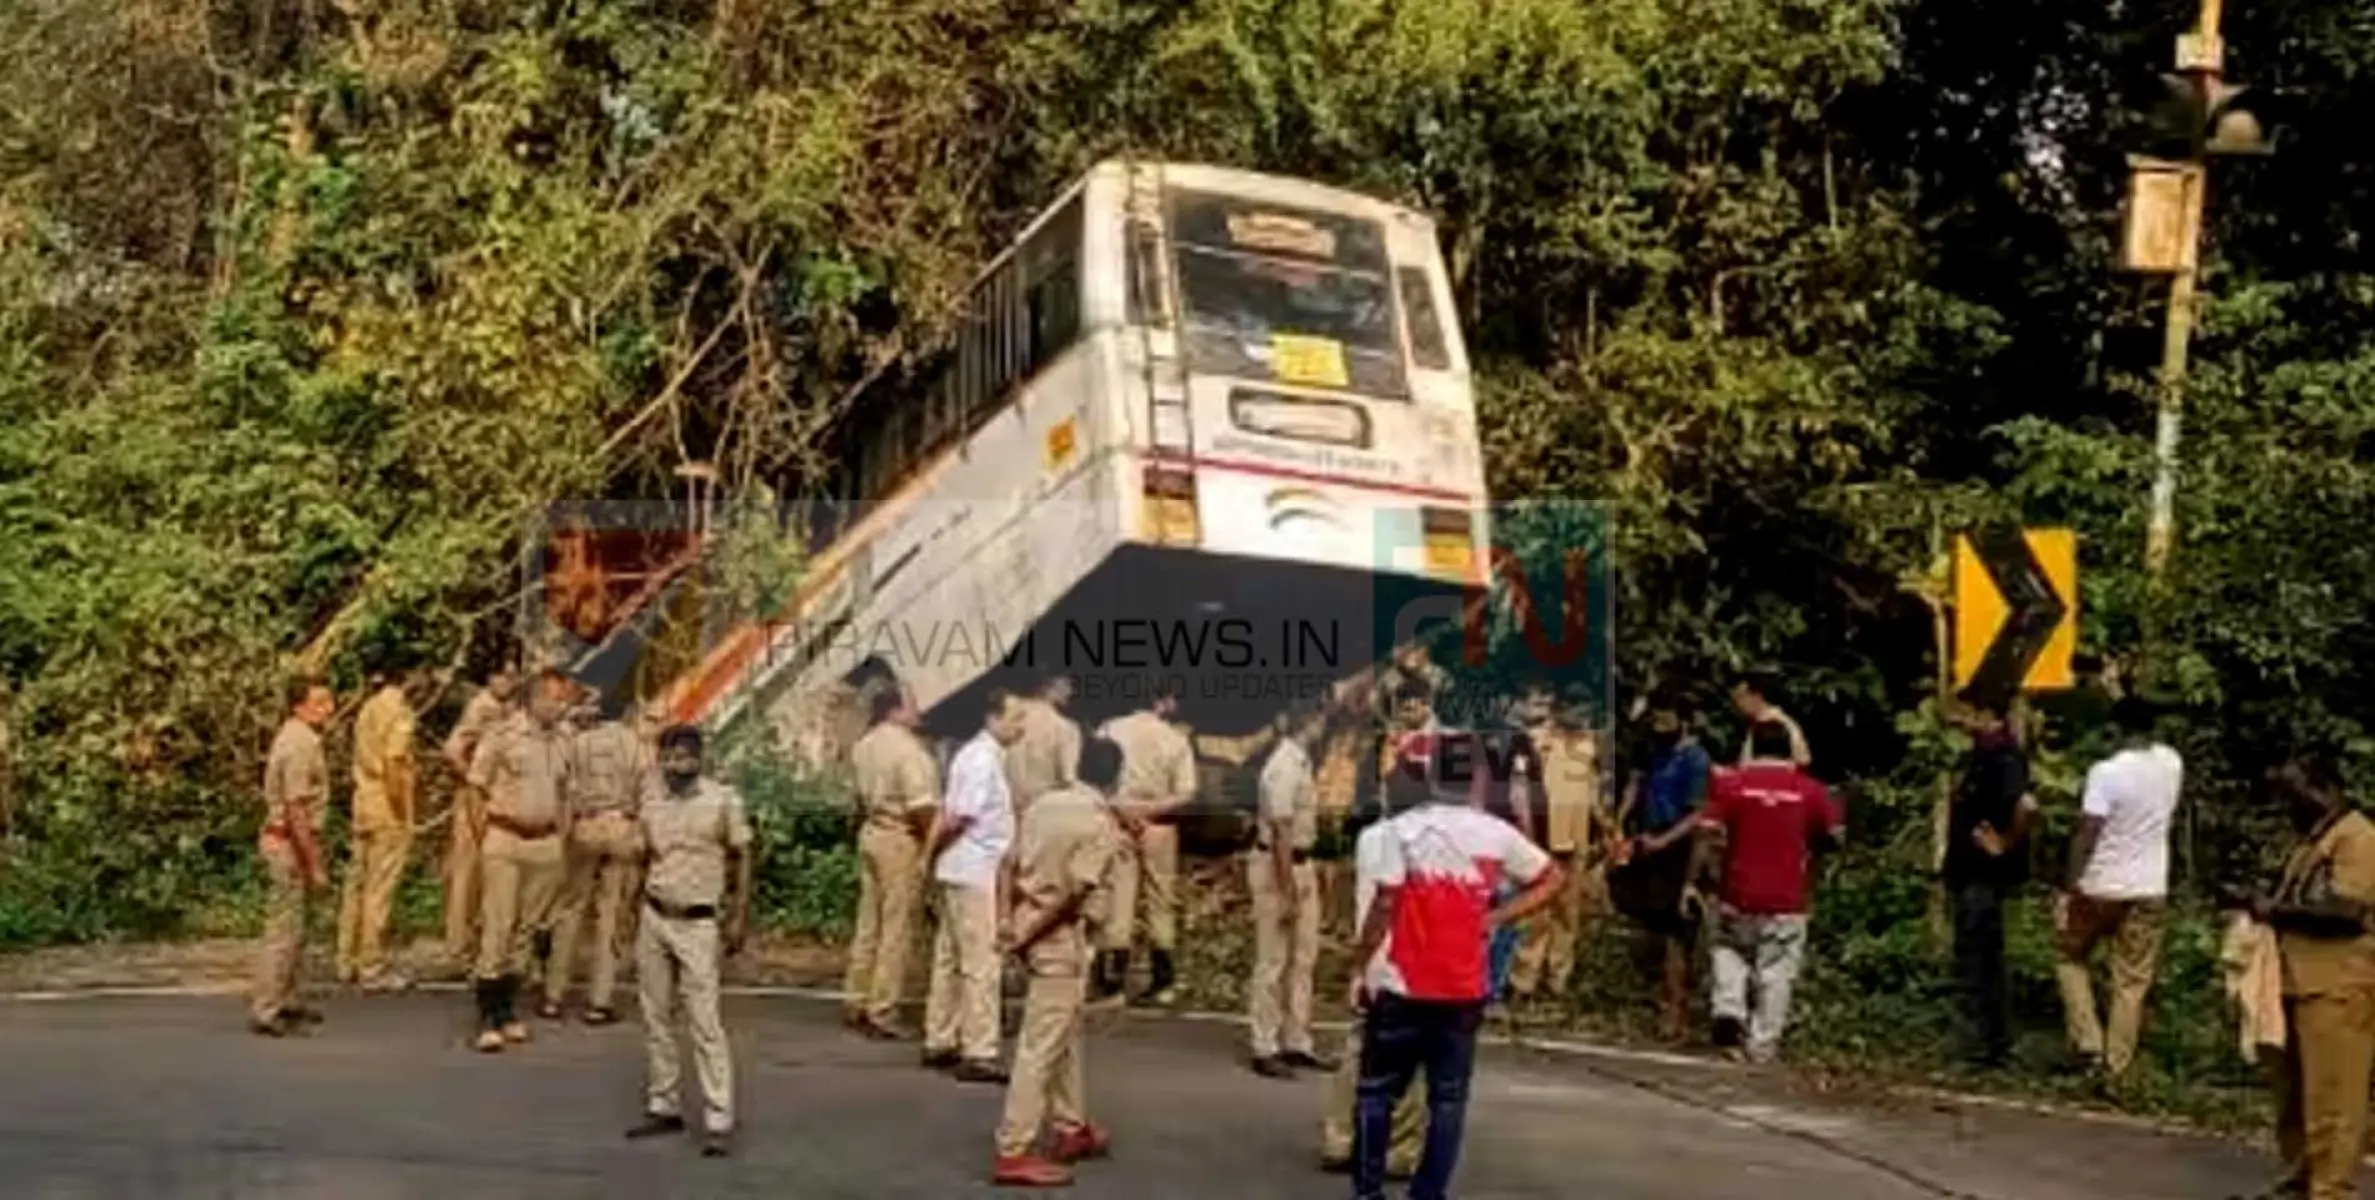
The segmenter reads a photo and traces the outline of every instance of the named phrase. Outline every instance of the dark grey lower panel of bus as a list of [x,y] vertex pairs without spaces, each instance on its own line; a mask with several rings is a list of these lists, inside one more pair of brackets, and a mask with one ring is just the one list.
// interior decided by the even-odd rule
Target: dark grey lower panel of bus
[[1286,710],[1321,703],[1334,685],[1367,671],[1395,645],[1456,617],[1462,592],[1446,585],[1339,568],[1245,559],[1196,551],[1133,545],[1123,547],[1079,583],[1027,635],[1011,643],[1003,664],[934,707],[928,722],[938,735],[962,738],[979,727],[988,689],[1029,690],[1053,672],[1069,673],[1076,681],[1075,719],[1092,731],[1103,720],[1144,707],[1158,682],[1178,688],[1183,718],[1200,733],[1237,735],[1258,728]]
[[[1131,545],[1122,548],[1080,582],[1026,636],[1012,643],[1004,663],[936,705],[926,718],[933,735],[960,740],[979,730],[989,689],[1028,691],[1056,671],[1072,675],[1078,692],[1070,713],[1085,731],[1146,705],[1158,681],[1168,681],[1181,695],[1181,719],[1202,736],[1234,737],[1257,731],[1288,710],[1323,704],[1334,688],[1388,660],[1391,648],[1457,620],[1466,592],[1445,584],[1333,567],[1254,560],[1190,550]],[[1239,839],[1252,804],[1252,776],[1261,764],[1258,755],[1222,780],[1208,763],[1204,793],[1183,829],[1187,845],[1209,853]]]

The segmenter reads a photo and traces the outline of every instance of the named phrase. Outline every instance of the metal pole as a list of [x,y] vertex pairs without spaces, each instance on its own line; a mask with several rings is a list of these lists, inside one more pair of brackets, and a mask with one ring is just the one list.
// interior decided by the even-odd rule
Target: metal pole
[[[2175,537],[2174,507],[2179,459],[2183,403],[2196,292],[2196,268],[2192,264],[2172,277],[2167,310],[2162,361],[2159,379],[2151,506],[2146,549],[2146,565],[2149,576],[2157,583],[2163,577]],[[2188,191],[2189,224],[2198,230],[2203,205],[2201,179],[2197,173]]]
[[[2175,502],[2189,342],[2193,326],[2199,267],[2199,250],[2206,200],[2206,169],[2198,154],[2189,162],[2184,201],[2185,261],[2171,279],[2157,400],[2154,472],[2145,559],[2148,577],[2157,587],[2163,580],[2175,539]],[[2219,33],[2224,0],[2200,0],[2198,24],[2190,46],[2180,39],[2180,68],[2190,77],[2205,112],[2222,76],[2223,54]]]

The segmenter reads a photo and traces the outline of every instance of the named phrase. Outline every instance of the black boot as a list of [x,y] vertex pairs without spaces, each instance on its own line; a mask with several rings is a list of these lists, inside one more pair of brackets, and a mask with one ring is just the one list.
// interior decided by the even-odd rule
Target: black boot
[[1125,988],[1129,961],[1129,951],[1102,951],[1097,955],[1092,974],[1091,1002],[1109,1002],[1119,997]]
[[517,999],[521,986],[521,976],[507,975],[498,980],[498,1013],[500,1020],[500,1032],[506,1041],[515,1044],[528,1040],[527,1026],[520,1020],[517,1010]]
[[1176,1002],[1175,977],[1170,950],[1157,948],[1151,951],[1150,979],[1146,997],[1148,1003],[1159,1006],[1170,1006]]
[[498,1052],[505,1046],[501,1032],[500,981],[492,979],[477,979],[472,986],[477,1010],[478,1028],[474,1045],[480,1051],[489,1053]]

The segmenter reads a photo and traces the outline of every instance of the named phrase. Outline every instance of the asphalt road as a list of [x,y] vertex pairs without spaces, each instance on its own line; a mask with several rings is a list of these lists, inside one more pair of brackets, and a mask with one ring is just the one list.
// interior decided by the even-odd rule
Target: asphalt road
[[[146,998],[0,1003],[0,1194],[9,1197],[330,1197],[359,1200],[549,1197],[946,1197],[993,1194],[984,1182],[1001,1093],[919,1071],[911,1046],[864,1043],[839,1031],[831,1005],[779,996],[731,998],[727,1013],[741,1069],[742,1130],[733,1159],[701,1160],[688,1140],[627,1144],[619,1134],[637,1115],[640,1030],[537,1024],[538,1041],[510,1054],[483,1057],[462,1047],[469,1014],[460,995],[328,999],[329,1023],[316,1037],[273,1042],[245,1035],[234,999]],[[2269,1165],[2250,1149],[2065,1119],[1933,1108],[1885,1111],[1777,1097],[1748,1074],[1676,1063],[1560,1057],[1499,1050],[1481,1066],[1460,1196],[1806,1200],[2162,1200],[2222,1196],[2258,1183]],[[1088,1053],[1091,1106],[1116,1134],[1116,1158],[1084,1168],[1075,1196],[1188,1200],[1344,1197],[1348,1184],[1314,1169],[1323,1079],[1273,1083],[1244,1071],[1229,1026],[1128,1018],[1098,1025]]]

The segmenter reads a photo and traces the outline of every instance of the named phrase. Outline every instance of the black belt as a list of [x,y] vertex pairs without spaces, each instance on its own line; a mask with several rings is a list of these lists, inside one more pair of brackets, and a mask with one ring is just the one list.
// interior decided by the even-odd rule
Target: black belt
[[[1290,861],[1294,864],[1304,864],[1311,860],[1314,851],[1307,849],[1291,849],[1290,854]],[[1256,848],[1264,854],[1270,853],[1272,848],[1268,846],[1260,846]]]
[[490,826],[503,830],[522,840],[537,840],[551,836],[559,831],[556,823],[532,824],[521,822],[501,814],[487,813],[486,820]]
[[710,904],[700,904],[685,906],[671,905],[647,894],[645,898],[647,906],[660,915],[674,920],[708,920],[717,918],[717,906]]

